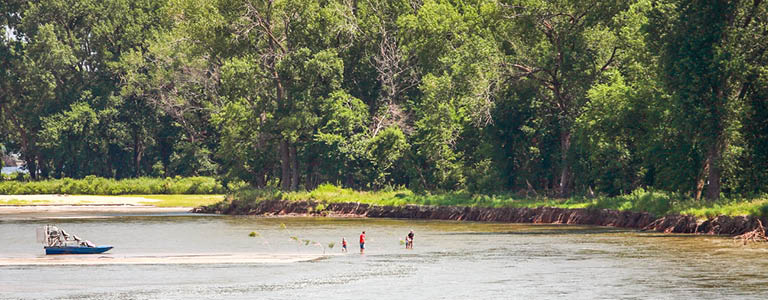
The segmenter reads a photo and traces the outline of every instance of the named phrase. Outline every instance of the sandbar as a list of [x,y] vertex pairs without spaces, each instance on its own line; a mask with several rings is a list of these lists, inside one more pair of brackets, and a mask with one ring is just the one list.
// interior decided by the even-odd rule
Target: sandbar
[[133,196],[109,196],[87,195],[73,195],[51,194],[42,194],[40,195],[0,195],[0,204],[14,200],[29,202],[33,203],[33,205],[41,204],[50,205],[64,205],[85,204],[108,205],[138,205],[149,202],[156,202],[160,200]]
[[144,265],[167,264],[272,264],[293,263],[316,260],[331,255],[321,254],[279,254],[257,253],[212,253],[208,254],[192,253],[177,253],[175,254],[141,254],[125,255],[107,254],[85,255],[53,255],[30,257],[0,257],[0,266],[36,266],[59,265]]
[[[109,217],[117,215],[146,215],[169,214],[189,213],[194,207],[158,207],[150,204],[161,200],[132,196],[105,196],[83,195],[0,195],[0,219],[27,219],[50,218],[80,218]],[[25,204],[12,204],[14,200],[20,200]]]
[[115,205],[40,205],[18,206],[0,205],[0,221],[7,220],[53,219],[103,218],[109,218],[119,216],[131,216],[166,215],[189,214],[191,207],[158,207],[145,205],[139,206],[133,205],[129,206]]

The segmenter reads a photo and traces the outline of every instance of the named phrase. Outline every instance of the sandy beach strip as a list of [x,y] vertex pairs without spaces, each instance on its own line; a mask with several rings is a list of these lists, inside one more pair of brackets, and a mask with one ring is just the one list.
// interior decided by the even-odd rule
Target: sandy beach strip
[[83,218],[106,217],[112,217],[116,215],[142,215],[173,214],[188,213],[193,209],[190,207],[158,207],[146,205],[22,205],[18,206],[10,205],[0,205],[0,219],[10,220],[15,219],[37,219],[60,218]]
[[322,254],[278,254],[256,253],[214,253],[210,254],[159,254],[125,255],[98,254],[92,255],[54,255],[31,257],[0,257],[0,266],[36,266],[59,265],[135,265],[174,264],[270,264],[293,263],[316,260],[330,255]]
[[[103,196],[81,195],[0,195],[0,216],[7,218],[42,218],[53,217],[66,218],[89,217],[105,214],[163,214],[186,213],[191,211],[192,207],[158,207],[148,204],[160,200],[131,196]],[[23,201],[23,204],[14,204],[13,200]]]
[[29,202],[32,205],[69,205],[84,204],[107,205],[140,205],[143,203],[160,201],[159,200],[132,196],[105,196],[83,195],[75,195],[45,194],[43,195],[0,195],[0,205],[6,203],[11,204],[15,201]]

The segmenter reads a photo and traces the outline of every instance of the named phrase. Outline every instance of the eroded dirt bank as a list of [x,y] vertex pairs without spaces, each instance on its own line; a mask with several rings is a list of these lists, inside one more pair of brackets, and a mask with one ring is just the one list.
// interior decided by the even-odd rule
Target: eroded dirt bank
[[571,224],[609,226],[655,231],[669,233],[699,233],[706,234],[739,235],[754,231],[767,223],[764,219],[740,216],[735,217],[721,216],[701,221],[692,216],[670,215],[658,218],[648,213],[626,212],[604,209],[567,209],[550,207],[528,208],[497,208],[430,206],[407,205],[403,206],[381,206],[357,203],[323,203],[312,201],[293,201],[271,200],[244,205],[235,201],[230,205],[218,205],[196,208],[192,212],[240,215],[306,215],[329,216],[350,216],[380,218],[397,218],[476,221],[493,222]]

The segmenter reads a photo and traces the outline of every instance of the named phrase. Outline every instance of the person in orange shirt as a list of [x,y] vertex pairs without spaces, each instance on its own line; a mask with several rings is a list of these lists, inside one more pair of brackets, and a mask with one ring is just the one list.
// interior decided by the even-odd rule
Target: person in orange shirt
[[364,253],[365,247],[365,237],[366,239],[365,231],[362,231],[362,235],[361,233],[359,241],[360,243],[360,252],[361,254]]

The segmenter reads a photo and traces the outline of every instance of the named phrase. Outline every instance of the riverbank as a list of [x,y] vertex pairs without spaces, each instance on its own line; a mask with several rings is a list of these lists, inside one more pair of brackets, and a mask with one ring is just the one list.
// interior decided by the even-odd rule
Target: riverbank
[[629,194],[612,197],[577,197],[562,199],[511,194],[493,195],[481,195],[458,192],[420,195],[407,190],[380,191],[374,192],[356,191],[325,184],[311,191],[286,193],[274,190],[242,189],[231,195],[225,201],[193,210],[203,213],[269,215],[332,215],[352,217],[395,218],[453,220],[522,223],[544,223],[594,225],[647,230],[670,233],[689,233],[735,235],[759,239],[765,236],[764,225],[768,224],[768,197],[749,199],[722,199],[716,202],[701,202],[668,192],[637,190]]
[[231,201],[241,205],[267,200],[277,200],[300,201],[309,200],[327,203],[336,203],[355,202],[381,206],[429,205],[436,206],[461,206],[499,208],[505,207],[526,208],[551,207],[573,209],[579,208],[598,209],[608,209],[620,211],[647,212],[657,216],[672,215],[689,215],[698,218],[712,218],[723,215],[728,216],[747,216],[768,217],[768,195],[746,198],[724,198],[714,201],[698,201],[681,194],[662,191],[638,189],[628,194],[613,196],[574,196],[567,198],[554,198],[532,193],[474,194],[463,191],[453,191],[419,194],[406,189],[371,191],[360,191],[342,188],[328,184],[324,184],[311,191],[284,192],[267,189],[239,189],[232,194]]
[[746,216],[720,216],[703,219],[688,215],[668,215],[659,217],[647,212],[637,212],[595,208],[519,207],[440,206],[422,205],[385,206],[354,202],[330,202],[308,200],[298,201],[273,199],[255,202],[229,201],[194,209],[193,212],[238,215],[290,215],[333,216],[448,220],[517,223],[598,225],[671,233],[688,233],[730,235],[734,236],[762,232],[764,237],[765,231],[763,224],[768,224],[764,217]]

